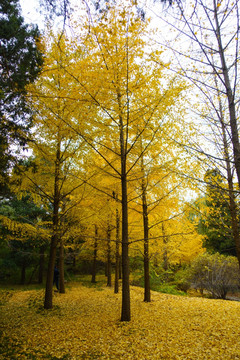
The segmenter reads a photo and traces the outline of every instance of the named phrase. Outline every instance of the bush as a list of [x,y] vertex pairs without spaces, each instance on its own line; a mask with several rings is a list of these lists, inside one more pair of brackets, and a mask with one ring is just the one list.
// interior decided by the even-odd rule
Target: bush
[[225,299],[228,292],[234,292],[239,289],[240,281],[240,276],[239,265],[236,257],[221,255],[217,253],[213,254],[206,253],[199,256],[192,262],[189,273],[189,279],[191,282],[193,287],[201,290],[201,291],[205,290],[210,293],[213,298],[218,298]]

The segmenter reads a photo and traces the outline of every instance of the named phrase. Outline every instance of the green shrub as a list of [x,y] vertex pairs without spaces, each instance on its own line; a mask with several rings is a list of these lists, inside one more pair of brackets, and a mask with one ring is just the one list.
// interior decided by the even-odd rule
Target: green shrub
[[240,281],[240,275],[238,262],[236,257],[221,255],[219,253],[211,254],[206,253],[199,256],[192,262],[189,273],[189,279],[193,287],[201,290],[201,291],[205,290],[210,293],[213,298],[218,298],[225,299],[228,292],[234,292],[239,289]]

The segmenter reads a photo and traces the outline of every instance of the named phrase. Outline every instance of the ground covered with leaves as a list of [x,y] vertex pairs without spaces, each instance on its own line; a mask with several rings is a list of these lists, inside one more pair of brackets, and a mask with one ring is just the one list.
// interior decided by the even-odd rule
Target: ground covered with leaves
[[190,359],[194,360],[209,359],[240,359],[240,302],[176,296],[152,292],[152,303],[143,303],[143,288],[131,287],[131,304],[132,320],[128,323],[119,321],[121,310],[121,294],[114,294],[111,288],[90,288],[77,284],[68,288],[65,294],[54,293],[54,306],[52,310],[43,310],[43,304],[44,290],[1,290],[0,295],[0,324],[1,328],[0,359],[92,359]]

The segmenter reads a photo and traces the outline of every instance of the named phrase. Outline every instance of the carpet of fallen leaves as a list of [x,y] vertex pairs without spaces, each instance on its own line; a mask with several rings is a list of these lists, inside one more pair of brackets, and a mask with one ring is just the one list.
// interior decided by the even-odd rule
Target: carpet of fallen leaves
[[112,289],[108,288],[99,289],[84,287],[77,284],[66,290],[66,294],[54,293],[54,306],[52,310],[44,310],[42,306],[44,294],[44,290],[10,291],[0,291],[0,324],[1,328],[0,359],[71,359],[132,359],[136,360],[159,359],[190,359],[194,360],[209,359],[219,360],[240,359],[240,302],[176,296],[152,292],[152,303],[143,303],[143,289],[131,287],[131,309],[132,317],[131,322],[120,322],[121,304],[121,294],[114,294]]

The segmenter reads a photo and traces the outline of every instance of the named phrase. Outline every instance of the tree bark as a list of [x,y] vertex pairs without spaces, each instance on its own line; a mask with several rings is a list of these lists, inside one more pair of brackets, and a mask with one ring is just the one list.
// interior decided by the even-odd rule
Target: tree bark
[[118,293],[119,291],[119,261],[119,238],[120,222],[118,209],[116,209],[116,241],[115,258],[115,280],[114,289],[114,293]]
[[219,105],[219,119],[221,126],[223,146],[224,159],[226,164],[227,175],[228,187],[229,205],[231,218],[232,230],[232,234],[234,239],[239,267],[240,269],[240,231],[238,219],[238,209],[236,201],[236,198],[234,190],[233,177],[232,173],[231,162],[229,152],[229,145],[227,139],[227,132],[226,125],[224,121],[224,113],[221,99],[221,95],[216,78],[215,79],[215,85],[218,93]]
[[97,245],[98,235],[98,229],[96,225],[95,226],[95,233],[94,246],[93,259],[92,276],[91,282],[94,283],[96,283],[96,270],[97,254],[97,247],[98,243]]
[[124,139],[124,131],[122,118],[120,115],[120,136],[121,158],[121,178],[122,200],[122,300],[121,321],[131,321],[130,302],[130,295],[129,272],[129,254],[128,231],[128,214],[127,183],[126,160],[127,155],[126,154],[126,147]]
[[[149,231],[148,214],[148,210],[146,194],[146,186],[144,178],[142,180],[142,204],[143,218],[144,238],[144,301],[146,302],[151,302],[150,283],[149,262]],[[142,160],[142,171],[143,169],[143,158]]]
[[59,141],[56,153],[55,170],[54,192],[53,209],[53,233],[51,238],[50,251],[48,267],[46,285],[45,293],[44,308],[47,309],[52,309],[52,295],[53,285],[54,269],[56,257],[57,246],[59,241],[58,237],[59,228],[58,230],[59,222],[59,213],[60,199],[59,188],[60,166],[60,143]]
[[112,286],[111,273],[111,242],[110,244],[111,238],[111,233],[110,226],[108,223],[107,234],[107,286],[110,287]]
[[64,248],[62,238],[60,241],[59,262],[59,292],[61,293],[65,293],[65,289],[64,274]]
[[228,144],[226,136],[226,130],[225,125],[223,121],[223,114],[221,104],[220,102],[220,118],[223,137],[224,154],[227,170],[228,189],[229,199],[229,205],[231,217],[232,228],[232,232],[235,244],[237,257],[239,265],[239,269],[240,267],[240,231],[238,219],[238,211],[235,194],[234,191],[233,178],[230,163],[230,158],[228,150]]
[[218,5],[215,0],[213,0],[214,11],[215,17],[216,31],[216,35],[218,43],[218,48],[221,61],[221,66],[224,79],[224,84],[228,101],[228,106],[230,121],[231,135],[231,139],[233,147],[234,159],[234,163],[237,175],[239,188],[240,188],[240,148],[238,130],[235,103],[235,97],[233,93],[229,76],[229,70],[227,66],[224,49],[222,43],[222,38],[218,16]]
[[164,245],[163,250],[163,269],[164,269],[166,273],[165,274],[165,281],[168,281],[168,273],[167,273],[169,266],[168,258],[167,245],[167,241],[168,243],[167,237],[165,231],[164,223],[162,223],[163,242]]
[[128,216],[127,193],[127,187],[126,172],[122,174],[122,304],[121,321],[131,321],[130,308],[130,294],[129,273],[129,256],[128,251],[129,253],[128,244]]

